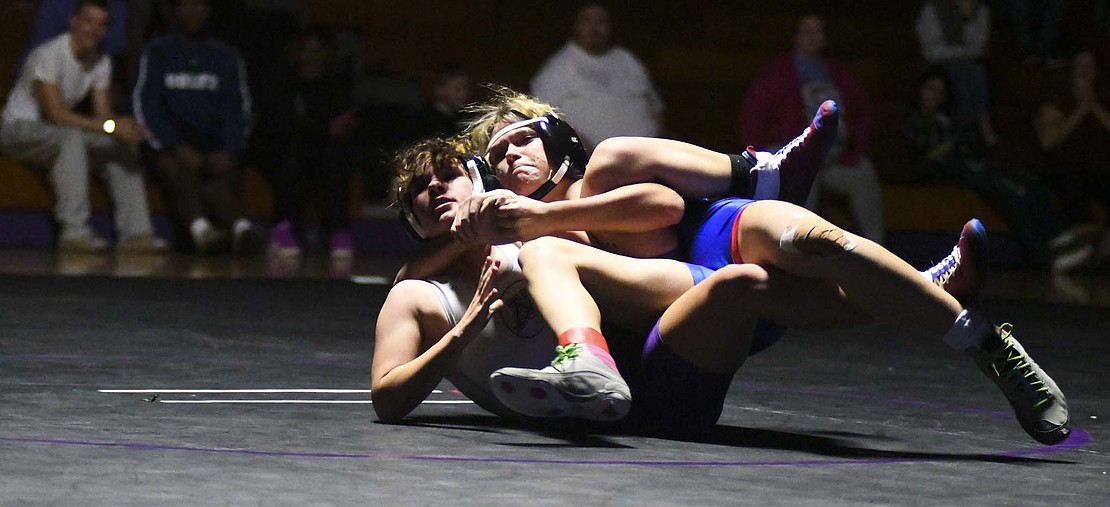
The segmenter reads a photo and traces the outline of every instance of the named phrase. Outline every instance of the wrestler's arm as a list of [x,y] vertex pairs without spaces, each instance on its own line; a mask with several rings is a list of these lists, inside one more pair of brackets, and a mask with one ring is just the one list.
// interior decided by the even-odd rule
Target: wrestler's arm
[[469,245],[454,240],[451,235],[445,234],[425,241],[420,248],[399,270],[395,277],[395,284],[407,279],[425,279],[439,274],[458,259],[460,255],[468,249]]
[[501,195],[515,195],[507,190],[496,190],[491,192],[473,196],[466,201],[459,203],[452,231],[461,231],[453,234],[447,234],[429,239],[423,243],[417,253],[402,266],[395,277],[394,284],[406,279],[423,279],[439,275],[458,260],[459,256],[477,242],[488,244],[498,244],[506,241],[496,241],[491,233],[480,237],[478,232],[479,224],[477,219],[488,204],[493,202],[492,198]]
[[546,203],[519,196],[505,200],[496,207],[498,230],[507,238],[516,241],[524,241],[568,231],[639,233],[667,228],[679,222],[685,210],[685,205],[681,196],[670,188],[654,183],[639,183],[618,188],[595,195],[580,197],[580,182],[576,182],[565,200]]
[[428,285],[415,281],[403,281],[392,288],[377,319],[371,377],[371,396],[375,412],[382,421],[390,422],[399,420],[407,415],[425,399],[445,376],[454,369],[458,354],[485,326],[490,316],[502,306],[492,282],[497,272],[497,264],[491,259],[487,259],[475,294],[465,314],[455,326],[450,327],[436,296]]

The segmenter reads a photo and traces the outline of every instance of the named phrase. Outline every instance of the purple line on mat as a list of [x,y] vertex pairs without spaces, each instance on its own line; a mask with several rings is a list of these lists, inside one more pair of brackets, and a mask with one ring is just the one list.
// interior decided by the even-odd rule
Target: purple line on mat
[[[111,448],[146,451],[183,451],[187,452],[320,459],[391,459],[427,461],[511,464],[579,465],[588,466],[702,467],[800,467],[846,465],[872,465],[940,461],[959,459],[960,455],[940,455],[936,457],[903,457],[860,459],[796,460],[737,461],[727,460],[716,461],[646,460],[572,460],[490,457],[444,456],[396,456],[355,453],[329,453],[181,446],[139,443],[0,437],[0,442],[23,444],[37,444]],[[1090,442],[1090,435],[1082,428],[1073,428],[1072,433],[1066,441],[1056,446],[1018,449],[978,456],[1012,458],[1052,454],[1077,449]]]

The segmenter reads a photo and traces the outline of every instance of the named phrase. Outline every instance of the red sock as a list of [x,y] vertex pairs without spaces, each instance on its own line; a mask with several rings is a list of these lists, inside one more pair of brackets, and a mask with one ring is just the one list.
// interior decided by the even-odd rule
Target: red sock
[[558,341],[559,345],[568,345],[574,343],[583,344],[596,356],[608,365],[615,371],[619,371],[607,345],[607,342],[603,335],[598,330],[591,328],[573,328],[561,333],[558,337]]

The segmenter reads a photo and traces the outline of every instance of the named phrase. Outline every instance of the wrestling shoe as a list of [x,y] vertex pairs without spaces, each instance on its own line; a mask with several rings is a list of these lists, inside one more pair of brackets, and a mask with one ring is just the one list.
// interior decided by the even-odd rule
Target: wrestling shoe
[[753,157],[757,162],[752,170],[753,179],[754,199],[775,199],[803,206],[808,196],[818,171],[823,167],[826,157],[836,138],[839,114],[836,102],[827,99],[818,109],[810,125],[798,136],[773,154],[755,151],[752,147],[748,147],[746,154],[750,161]]
[[631,405],[631,394],[628,385],[618,373],[581,344],[571,344],[556,347],[557,356],[548,367],[537,370],[533,369],[509,367],[496,370],[490,377],[491,388],[495,395],[505,406],[518,413],[533,417],[572,417],[595,421],[615,421],[625,417]]
[[1007,323],[996,327],[986,341],[977,348],[970,348],[966,351],[973,359],[980,370],[1000,388],[1010,403],[1022,428],[1037,441],[1047,445],[1055,445],[1065,440],[1070,433],[1069,416],[1066,399],[1053,380],[1035,363],[1012,334],[1012,325]]
[[959,240],[951,253],[922,274],[934,284],[942,288],[954,297],[965,308],[977,306],[981,303],[988,276],[988,239],[983,225],[979,220],[973,218],[964,225]]

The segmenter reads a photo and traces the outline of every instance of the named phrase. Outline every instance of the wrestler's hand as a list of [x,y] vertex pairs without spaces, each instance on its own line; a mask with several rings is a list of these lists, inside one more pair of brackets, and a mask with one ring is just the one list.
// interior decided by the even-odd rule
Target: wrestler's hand
[[546,222],[547,210],[548,205],[544,202],[513,194],[509,197],[502,197],[497,203],[497,207],[493,211],[497,219],[496,224],[499,235],[513,241],[528,241],[552,232]]
[[494,286],[494,281],[500,272],[501,261],[494,259],[487,248],[487,254],[474,295],[467,309],[458,323],[462,337],[474,337],[485,327],[491,316],[503,307],[504,303],[499,297],[498,291]]
[[504,239],[498,234],[494,215],[492,210],[496,208],[500,200],[506,196],[514,196],[512,192],[505,190],[496,190],[469,197],[467,200],[460,202],[456,210],[451,230],[456,241],[466,244],[490,244],[503,243]]

